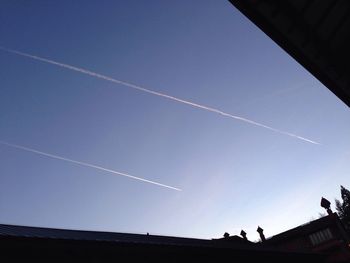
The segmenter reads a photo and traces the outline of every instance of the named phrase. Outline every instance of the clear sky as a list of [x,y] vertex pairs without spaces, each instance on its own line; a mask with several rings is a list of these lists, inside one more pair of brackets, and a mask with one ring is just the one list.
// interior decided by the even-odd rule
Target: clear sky
[[2,1],[0,5],[0,45],[8,48],[82,68],[146,88],[251,120],[316,141],[318,145],[231,118],[64,68],[0,50],[0,140],[43,152],[121,172],[182,189],[178,191],[103,171],[43,156],[0,144],[0,223],[63,228],[169,235],[204,238],[220,237],[225,232],[237,235],[243,228],[252,240],[257,239],[256,229],[259,224],[268,236],[309,221],[323,211],[319,204],[322,195],[333,202],[340,194],[340,185],[350,187],[350,109],[226,1],[38,1]]

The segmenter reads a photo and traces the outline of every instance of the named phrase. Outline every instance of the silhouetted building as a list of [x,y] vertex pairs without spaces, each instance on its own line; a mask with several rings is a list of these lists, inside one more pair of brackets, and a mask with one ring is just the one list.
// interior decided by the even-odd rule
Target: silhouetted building
[[331,214],[321,218],[279,234],[267,239],[262,245],[292,251],[305,251],[322,253],[326,255],[326,262],[350,262],[350,242],[349,237],[344,228],[337,214],[330,211],[329,206],[327,211]]
[[275,248],[267,248],[251,242],[236,236],[213,240],[209,240],[161,236],[103,232],[68,230],[32,227],[8,225],[0,225],[0,245],[1,249],[0,258],[1,262],[121,262],[163,262],[223,262],[229,260],[236,262],[294,262],[323,262],[324,257],[318,253],[302,252],[293,252]]

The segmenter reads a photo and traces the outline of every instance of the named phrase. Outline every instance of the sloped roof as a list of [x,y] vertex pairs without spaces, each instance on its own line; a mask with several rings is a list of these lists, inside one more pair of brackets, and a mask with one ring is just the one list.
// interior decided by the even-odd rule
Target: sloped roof
[[28,237],[33,238],[54,239],[80,240],[93,241],[106,241],[120,243],[146,244],[153,245],[167,245],[184,246],[207,247],[222,247],[222,248],[235,246],[235,248],[244,249],[250,249],[254,243],[248,242],[237,236],[233,241],[233,239],[227,242],[221,239],[215,240],[189,238],[177,237],[141,234],[120,233],[92,231],[59,229],[38,227],[24,226],[0,224],[0,236],[17,237]]
[[46,262],[50,259],[61,259],[62,262],[66,260],[74,260],[74,262],[101,262],[126,258],[128,262],[162,262],[166,261],[177,262],[188,260],[195,260],[203,262],[223,261],[229,257],[233,257],[239,261],[250,262],[256,262],[257,259],[264,259],[270,262],[280,262],[282,258],[288,262],[293,262],[303,260],[310,262],[320,262],[325,258],[321,254],[306,252],[294,252],[272,247],[265,247],[254,243],[248,242],[237,236],[227,239],[211,240],[188,238],[133,234],[75,230],[58,229],[0,224],[0,244],[3,249],[1,254],[1,258],[14,260],[22,259],[23,255],[27,256],[27,261]]
[[320,1],[310,0],[230,0],[230,2],[254,23],[281,47],[295,59],[347,105],[350,106],[350,0],[324,0]]
[[293,237],[304,236],[314,233],[322,229],[324,229],[336,223],[336,220],[340,220],[339,219],[336,213],[332,213],[334,215],[330,216],[329,215],[299,226],[271,237],[266,240],[266,242],[271,244],[272,243],[278,242],[284,240],[289,240],[293,238]]

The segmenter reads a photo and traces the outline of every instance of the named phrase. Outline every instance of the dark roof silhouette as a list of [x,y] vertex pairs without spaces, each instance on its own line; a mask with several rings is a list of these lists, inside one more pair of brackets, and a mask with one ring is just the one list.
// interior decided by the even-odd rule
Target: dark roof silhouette
[[325,262],[336,263],[334,262],[341,263],[350,262],[350,238],[337,214],[331,212],[327,205],[326,209],[329,213],[328,215],[284,232],[269,238],[260,245],[267,247],[283,248],[292,251],[305,251],[323,253],[327,257]]
[[124,258],[128,262],[172,262],[191,261],[210,262],[227,260],[227,258],[233,258],[239,262],[257,262],[257,260],[265,260],[271,263],[278,262],[292,263],[297,261],[318,262],[323,262],[323,255],[315,253],[294,252],[276,248],[264,247],[246,240],[238,236],[231,236],[225,239],[201,239],[140,234],[117,233],[92,231],[58,229],[0,224],[0,246],[3,250],[0,254],[0,260],[7,262],[21,262],[24,255],[27,262],[51,262],[57,260],[61,262],[115,262]]
[[239,236],[235,235],[231,236],[225,237],[218,239],[212,239],[215,240],[223,242],[228,242],[238,244],[247,244],[254,245],[256,244],[252,242]]
[[237,236],[233,236],[229,237],[229,242],[224,242],[224,239],[202,239],[190,238],[144,234],[117,233],[113,232],[90,231],[82,230],[72,230],[51,228],[39,227],[24,226],[0,224],[0,236],[23,237],[57,239],[96,241],[104,241],[120,243],[148,244],[161,245],[191,246],[210,247],[232,247],[233,244],[237,245],[241,249],[250,249],[255,244]]
[[[285,239],[290,239],[296,236],[306,236],[311,234],[315,232],[326,228],[332,225],[334,225],[334,221],[330,220],[330,216],[325,216],[318,219],[311,221],[307,223],[281,233],[271,237],[267,238],[266,242],[269,243],[273,243],[278,242]],[[339,221],[339,224],[340,223],[339,219],[336,213],[333,213],[333,219]]]
[[294,0],[273,1],[265,0],[256,1],[252,0],[230,0],[230,2],[295,59],[320,81],[339,98],[350,107],[350,68],[348,65],[350,58],[350,18],[349,14],[350,6],[350,1],[326,0],[328,1]]

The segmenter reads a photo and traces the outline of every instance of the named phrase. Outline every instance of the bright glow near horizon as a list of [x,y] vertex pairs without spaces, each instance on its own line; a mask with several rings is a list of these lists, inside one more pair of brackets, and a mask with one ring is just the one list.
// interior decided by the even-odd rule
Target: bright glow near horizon
[[206,238],[219,237],[225,232],[237,235],[243,228],[251,240],[257,239],[256,227],[260,225],[268,237],[318,217],[320,197],[339,198],[340,185],[349,186],[350,113],[345,105],[234,8],[230,3],[223,1],[176,1],[172,3],[154,0],[145,2],[137,1],[104,2],[92,1],[81,3],[68,1],[50,2],[41,1],[25,4],[9,1],[2,3],[1,39],[0,45],[84,68],[132,83],[136,83],[187,102],[197,102],[236,116],[246,116],[258,123],[320,142],[320,146],[277,133],[255,127],[248,122],[230,121],[215,114],[211,114],[129,89],[115,89],[115,84],[0,51],[0,139],[47,153],[59,153],[59,157],[73,156],[87,163],[109,168],[181,188],[182,192],[140,183],[117,176],[109,176],[88,167],[74,165],[0,145],[0,223],[157,234]]

